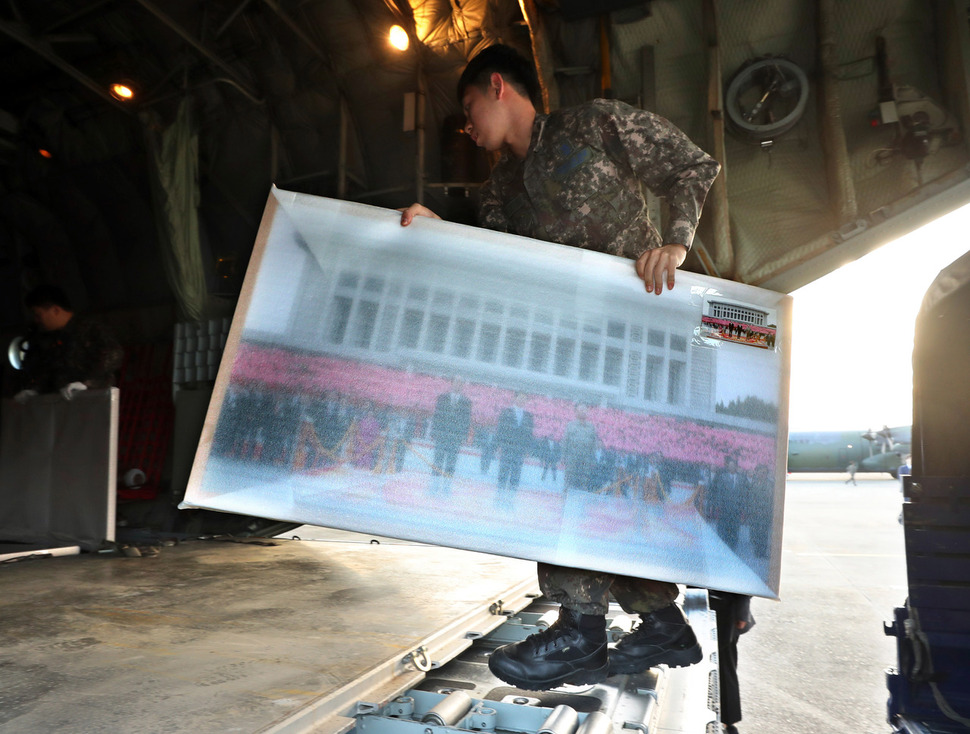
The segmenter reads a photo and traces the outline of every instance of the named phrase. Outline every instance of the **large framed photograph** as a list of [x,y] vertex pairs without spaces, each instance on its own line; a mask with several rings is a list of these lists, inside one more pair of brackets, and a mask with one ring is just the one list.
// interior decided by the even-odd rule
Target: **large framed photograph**
[[273,189],[269,198],[226,347],[183,506],[261,516],[767,597],[777,597],[786,452],[791,297],[723,280],[679,272],[675,289],[658,296],[647,293],[628,259],[420,217],[405,229],[395,211]]

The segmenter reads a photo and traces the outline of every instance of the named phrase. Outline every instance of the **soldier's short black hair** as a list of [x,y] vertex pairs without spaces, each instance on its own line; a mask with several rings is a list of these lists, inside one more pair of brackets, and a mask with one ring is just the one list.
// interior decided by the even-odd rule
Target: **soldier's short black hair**
[[502,44],[495,44],[484,49],[469,61],[459,80],[457,91],[459,103],[463,99],[469,86],[476,86],[484,91],[488,88],[491,73],[500,73],[505,81],[531,100],[534,106],[539,106],[541,92],[537,74],[533,63],[512,47]]
[[25,296],[24,303],[27,308],[49,308],[53,306],[57,306],[68,311],[72,311],[73,309],[71,302],[64,290],[57,286],[47,284],[43,284],[34,288]]

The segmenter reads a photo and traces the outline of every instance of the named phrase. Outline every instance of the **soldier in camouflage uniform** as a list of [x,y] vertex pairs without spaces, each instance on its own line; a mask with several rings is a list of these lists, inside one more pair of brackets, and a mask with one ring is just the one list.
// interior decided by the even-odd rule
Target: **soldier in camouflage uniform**
[[[548,115],[537,114],[527,156],[523,160],[506,152],[493,170],[481,193],[479,224],[492,229],[603,252],[635,260],[665,244],[691,242],[707,191],[718,171],[718,164],[663,118],[616,100],[598,100]],[[648,217],[641,185],[667,200],[672,214],[662,237]]]
[[[598,100],[547,115],[535,111],[540,89],[533,65],[508,46],[497,45],[487,48],[470,61],[459,82],[458,95],[467,119],[465,130],[479,146],[502,154],[482,192],[479,219],[485,227],[631,258],[647,292],[658,294],[675,285],[675,271],[685,260],[708,191],[720,167],[667,120],[617,101]],[[538,576],[543,595],[561,604],[559,620],[550,628],[494,652],[488,666],[501,680],[529,690],[546,690],[566,683],[578,685],[599,682],[609,675],[641,672],[655,665],[683,666],[698,662],[703,654],[681,610],[673,603],[679,591],[675,584],[539,563]],[[641,615],[639,626],[612,649],[607,648],[605,618],[611,593],[625,611]],[[671,211],[662,235],[648,216],[644,188],[666,199]],[[417,203],[402,212],[402,225],[408,225],[415,216],[438,216]]]
[[52,286],[38,286],[25,297],[25,304],[31,312],[38,329],[28,340],[23,363],[24,389],[16,396],[21,402],[33,394],[59,392],[68,399],[78,391],[90,388],[104,388],[114,384],[114,375],[121,365],[123,350],[108,329],[98,321],[75,314],[67,297],[60,289]]

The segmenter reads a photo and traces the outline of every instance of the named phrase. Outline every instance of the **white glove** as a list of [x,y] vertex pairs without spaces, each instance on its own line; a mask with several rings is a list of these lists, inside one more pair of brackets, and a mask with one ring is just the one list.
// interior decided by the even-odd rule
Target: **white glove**
[[87,386],[81,382],[72,382],[60,389],[60,393],[65,400],[71,400],[76,393],[86,390]]
[[13,399],[19,404],[23,405],[31,398],[37,395],[39,393],[35,390],[29,389],[23,389],[14,395]]

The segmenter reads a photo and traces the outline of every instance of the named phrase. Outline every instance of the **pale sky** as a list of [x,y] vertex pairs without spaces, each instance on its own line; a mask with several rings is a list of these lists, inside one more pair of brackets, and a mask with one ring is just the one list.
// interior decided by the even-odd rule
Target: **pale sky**
[[792,293],[794,300],[792,370],[789,414],[791,431],[857,429],[910,425],[912,421],[912,351],[915,320],[925,292],[940,271],[970,249],[970,204],[892,242],[822,278]]

